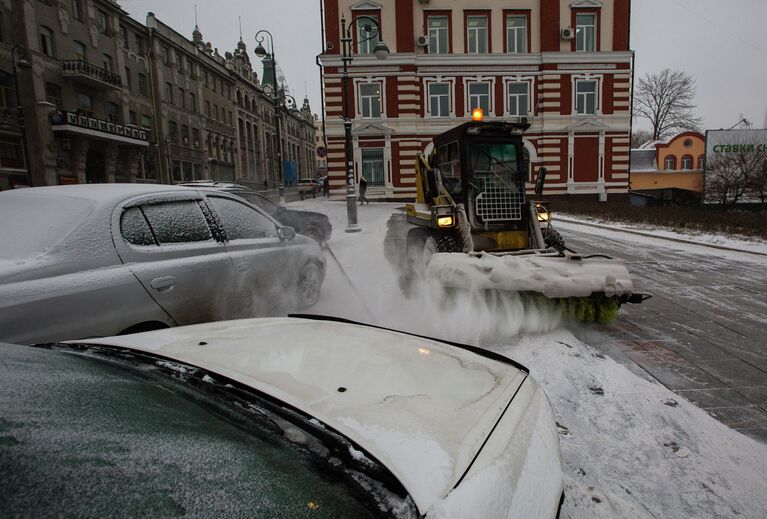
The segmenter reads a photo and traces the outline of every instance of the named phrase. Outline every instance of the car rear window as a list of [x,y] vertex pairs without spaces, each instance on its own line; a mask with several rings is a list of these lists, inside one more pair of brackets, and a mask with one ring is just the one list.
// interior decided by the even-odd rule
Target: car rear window
[[42,254],[51,250],[60,243],[88,217],[95,207],[95,202],[86,199],[51,196],[15,196],[0,197],[0,221],[4,222],[3,238],[0,242],[0,259],[28,258]]
[[145,205],[141,208],[153,232],[160,244],[171,244],[208,241],[213,239],[209,225],[197,201],[178,201]]
[[3,344],[3,361],[0,365],[0,425],[3,434],[0,443],[0,517],[47,517],[64,515],[75,517],[373,517],[361,495],[333,474],[320,459],[286,441],[282,432],[258,415],[246,416],[222,403],[214,396],[162,374],[144,364],[137,367],[85,354]]

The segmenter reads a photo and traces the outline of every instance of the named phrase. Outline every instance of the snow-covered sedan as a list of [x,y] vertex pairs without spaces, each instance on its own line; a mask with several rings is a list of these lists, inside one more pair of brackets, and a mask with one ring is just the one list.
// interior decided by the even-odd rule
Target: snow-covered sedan
[[273,315],[311,306],[317,300],[324,276],[325,262],[318,243],[285,227],[257,208],[227,193],[168,186],[129,184],[94,184],[23,189],[0,193],[0,220],[5,223],[0,233],[0,340],[21,343],[43,342],[120,334],[221,319]]
[[16,440],[0,442],[2,500],[0,516],[48,516],[65,510],[72,515],[166,516],[181,513],[196,516],[296,517],[303,516],[356,517],[554,518],[560,508],[563,486],[558,436],[548,399],[524,367],[500,355],[477,348],[326,318],[306,316],[217,322],[36,348],[1,345],[4,360],[0,369],[0,409],[5,437]]

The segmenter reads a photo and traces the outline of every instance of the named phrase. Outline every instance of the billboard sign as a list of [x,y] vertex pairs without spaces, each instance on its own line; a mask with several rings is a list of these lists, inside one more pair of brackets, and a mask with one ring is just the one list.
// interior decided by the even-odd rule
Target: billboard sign
[[709,160],[717,156],[725,154],[750,153],[762,153],[767,152],[767,129],[761,130],[710,130],[706,132],[706,155]]

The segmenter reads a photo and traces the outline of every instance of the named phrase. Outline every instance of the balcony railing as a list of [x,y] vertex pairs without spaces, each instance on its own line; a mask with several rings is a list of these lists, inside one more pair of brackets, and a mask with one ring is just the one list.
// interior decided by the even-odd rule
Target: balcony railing
[[72,77],[78,77],[108,85],[109,86],[118,88],[122,87],[122,80],[121,76],[83,60],[66,60],[62,62],[62,75]]
[[102,137],[109,140],[116,140],[130,143],[127,139],[131,139],[148,143],[151,139],[151,133],[148,129],[114,123],[73,112],[58,111],[51,114],[51,121],[54,131],[59,130],[66,130],[68,126],[70,131],[76,131],[76,127],[99,132],[106,134]]

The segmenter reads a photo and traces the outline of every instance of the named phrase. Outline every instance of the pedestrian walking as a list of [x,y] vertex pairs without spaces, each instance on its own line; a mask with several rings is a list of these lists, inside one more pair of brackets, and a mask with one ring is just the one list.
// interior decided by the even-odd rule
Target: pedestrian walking
[[323,186],[322,184],[324,196],[327,198],[329,197],[330,187],[329,180],[329,176],[326,175],[323,180]]
[[369,206],[369,201],[366,196],[367,182],[363,175],[361,176],[359,182],[359,189],[360,193],[359,200],[361,205],[366,202],[367,202]]

